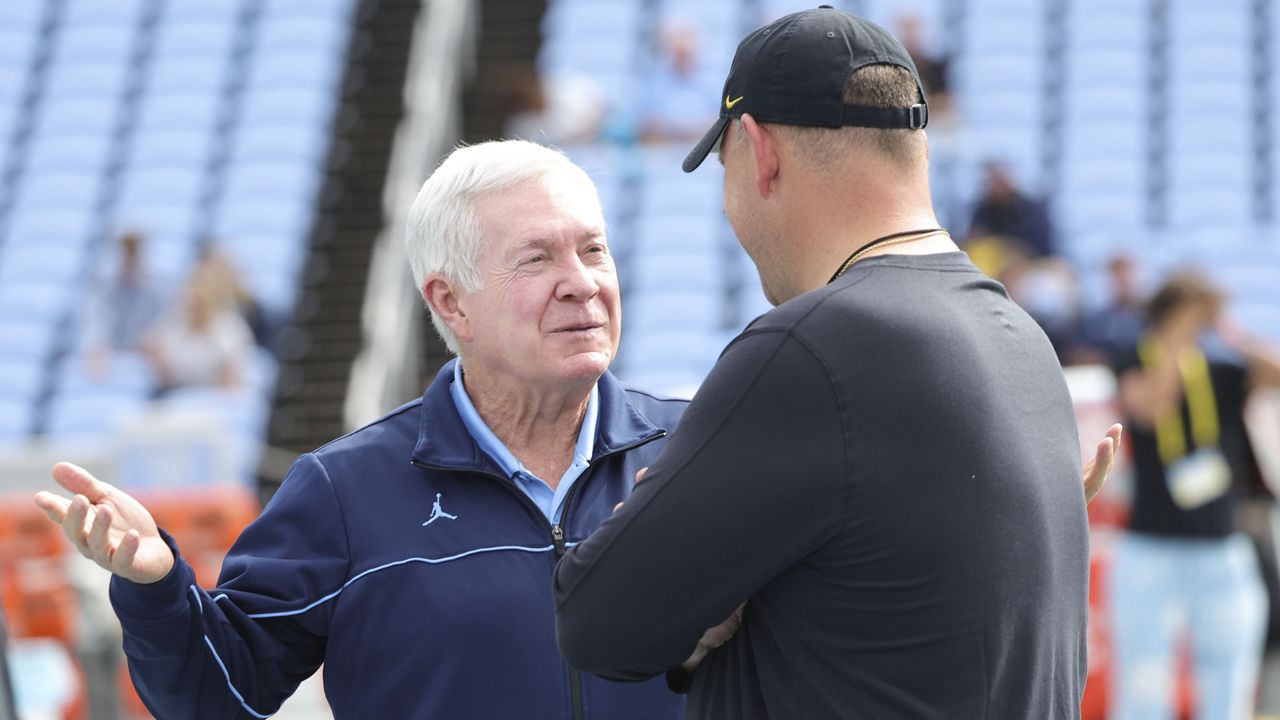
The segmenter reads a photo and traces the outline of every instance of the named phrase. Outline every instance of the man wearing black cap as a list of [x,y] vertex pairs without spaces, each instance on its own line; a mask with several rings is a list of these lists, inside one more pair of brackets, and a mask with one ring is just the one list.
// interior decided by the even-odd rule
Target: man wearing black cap
[[[568,661],[582,669],[620,680],[664,674],[689,691],[690,718],[1077,718],[1084,683],[1088,544],[1078,439],[1072,406],[1054,351],[1035,323],[959,252],[933,214],[927,178],[926,103],[910,56],[894,38],[871,23],[826,7],[785,17],[749,35],[739,46],[721,98],[721,117],[684,162],[692,172],[713,149],[725,166],[724,209],[776,308],[754,322],[726,349],[666,446],[624,507],[561,561],[556,574],[558,641]],[[745,601],[738,632],[694,666],[681,661],[725,639],[698,640]]]

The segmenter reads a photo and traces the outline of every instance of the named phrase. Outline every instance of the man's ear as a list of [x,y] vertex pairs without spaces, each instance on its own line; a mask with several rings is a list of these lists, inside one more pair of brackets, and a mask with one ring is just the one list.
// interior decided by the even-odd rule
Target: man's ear
[[472,337],[470,331],[469,319],[463,307],[463,299],[458,292],[458,285],[439,273],[431,273],[425,278],[422,290],[423,297],[427,304],[460,341],[470,341]]
[[741,119],[754,157],[757,189],[762,198],[770,198],[774,191],[779,169],[779,161],[777,139],[772,133],[755,121],[751,114],[742,114]]

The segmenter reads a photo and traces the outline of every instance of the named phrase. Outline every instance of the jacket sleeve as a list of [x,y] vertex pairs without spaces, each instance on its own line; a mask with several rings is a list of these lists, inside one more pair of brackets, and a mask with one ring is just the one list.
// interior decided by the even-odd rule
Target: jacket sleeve
[[348,571],[348,547],[345,527],[333,488],[320,461],[311,454],[300,457],[261,516],[245,529],[225,558],[218,588],[210,592],[196,586],[192,567],[178,555],[175,542],[165,535],[177,558],[173,571],[158,583],[141,585],[114,576],[110,596],[124,631],[124,647],[132,679],[145,705],[158,718],[264,718],[275,712],[301,681],[312,674],[322,662],[332,609],[326,598],[342,586]]
[[846,498],[845,432],[828,372],[808,349],[782,331],[759,331],[742,336],[726,351],[696,395],[667,444],[626,503],[593,534],[560,561],[555,574],[557,637],[561,652],[574,667],[616,680],[637,680],[660,674],[686,660],[705,630],[722,622],[740,603],[824,544],[832,536]]

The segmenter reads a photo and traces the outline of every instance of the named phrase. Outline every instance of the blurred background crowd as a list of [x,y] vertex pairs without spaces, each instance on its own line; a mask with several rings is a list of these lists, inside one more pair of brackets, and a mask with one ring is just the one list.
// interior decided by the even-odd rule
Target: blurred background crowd
[[[560,147],[590,172],[600,189],[624,293],[626,326],[615,373],[631,384],[691,395],[727,341],[769,306],[721,211],[719,166],[684,175],[679,161],[718,113],[722,85],[738,39],[766,21],[811,4],[786,0],[6,0],[0,3],[0,599],[8,619],[9,669],[23,718],[147,717],[128,684],[104,577],[68,554],[58,531],[29,503],[55,459],[71,459],[144,499],[212,586],[222,553],[272,493],[292,458],[415,396],[448,355],[426,324],[399,246],[405,211],[418,185],[448,148],[459,142],[516,136]],[[1240,412],[1244,458],[1233,478],[1233,528],[1250,536],[1271,604],[1270,635],[1280,641],[1273,488],[1280,486],[1280,410],[1271,373],[1280,339],[1280,105],[1280,4],[1266,0],[830,0],[895,31],[916,59],[929,97],[932,187],[942,222],[982,269],[1000,280],[1046,331],[1067,370],[1086,442],[1118,417],[1154,417],[1150,395],[1123,400],[1118,374],[1151,368],[1133,360],[1157,319],[1180,314],[1210,367],[1252,367],[1230,412]],[[1085,717],[1106,718],[1115,680],[1109,573],[1141,469],[1126,447],[1111,488],[1090,508],[1094,542],[1090,668]],[[1165,692],[1188,714],[1196,698],[1194,614],[1185,612],[1169,652],[1180,670]],[[1265,664],[1255,691],[1259,712],[1280,713],[1280,663]],[[285,706],[281,717],[328,717],[314,681]]]

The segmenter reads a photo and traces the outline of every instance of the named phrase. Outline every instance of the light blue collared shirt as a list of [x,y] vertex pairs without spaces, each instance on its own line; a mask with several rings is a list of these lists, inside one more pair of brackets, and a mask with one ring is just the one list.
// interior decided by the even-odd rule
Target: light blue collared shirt
[[548,483],[529,472],[492,431],[476,410],[463,385],[461,362],[457,361],[454,366],[454,379],[450,389],[452,398],[465,427],[483,452],[487,454],[514,483],[523,492],[538,506],[550,522],[558,524],[561,518],[564,500],[573,484],[588,467],[593,452],[598,420],[598,385],[592,388],[575,448],[573,460],[554,492]]

